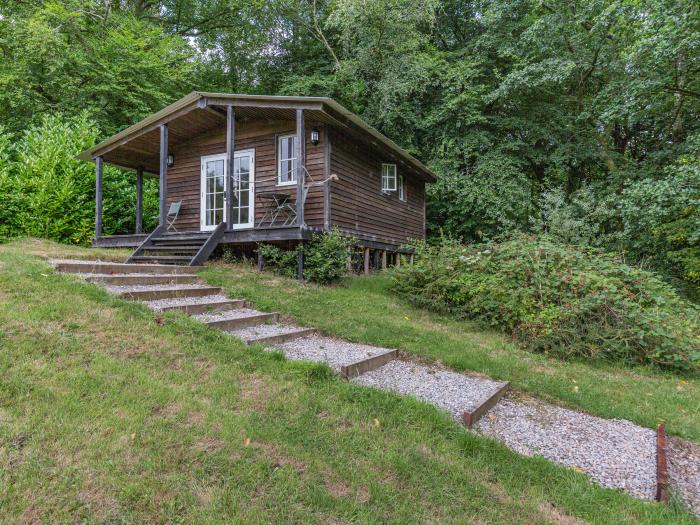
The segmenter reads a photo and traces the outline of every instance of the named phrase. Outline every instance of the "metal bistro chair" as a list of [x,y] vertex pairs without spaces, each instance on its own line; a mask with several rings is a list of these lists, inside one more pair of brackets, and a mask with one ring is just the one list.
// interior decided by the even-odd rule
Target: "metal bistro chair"
[[[302,169],[305,174],[305,180],[309,179],[309,182],[303,184],[303,188],[301,202],[302,207],[305,204],[308,193],[311,187],[321,186],[330,181],[337,181],[339,177],[335,174],[331,174],[328,178],[321,181],[315,182],[306,168],[302,166]],[[285,226],[294,224],[297,218],[297,204],[299,200],[298,197],[296,202],[286,202],[282,208],[282,209],[287,215],[287,219],[284,223]]]
[[166,218],[166,231],[174,231],[175,233],[179,233],[175,226],[175,223],[178,217],[183,202],[184,201],[181,200],[172,202],[168,211]]

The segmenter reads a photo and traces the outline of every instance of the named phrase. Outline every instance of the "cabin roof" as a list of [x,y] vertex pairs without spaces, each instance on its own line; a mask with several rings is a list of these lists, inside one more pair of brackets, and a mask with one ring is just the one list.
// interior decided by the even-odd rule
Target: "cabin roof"
[[[259,112],[274,116],[289,115],[297,109],[305,109],[316,119],[328,124],[348,129],[356,134],[361,134],[368,143],[388,150],[403,163],[410,165],[420,177],[427,182],[434,182],[437,176],[425,165],[387,137],[333,99],[326,97],[252,95],[203,92],[195,91],[176,101],[168,106],[79,154],[78,159],[91,160],[98,156],[112,152],[115,158],[105,157],[105,161],[130,168],[136,167],[129,164],[124,157],[115,155],[119,148],[129,149],[127,144],[133,140],[148,136],[155,137],[159,125],[179,118],[184,119],[188,114],[228,105],[235,106],[238,119],[239,109],[249,113]],[[187,127],[193,135],[204,132],[205,126],[199,131],[194,122],[187,122]]]

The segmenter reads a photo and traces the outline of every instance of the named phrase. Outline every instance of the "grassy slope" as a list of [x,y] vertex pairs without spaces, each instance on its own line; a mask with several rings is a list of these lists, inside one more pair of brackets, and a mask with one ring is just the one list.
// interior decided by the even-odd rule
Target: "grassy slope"
[[0,248],[0,521],[84,522],[369,522],[468,522],[476,518],[482,523],[565,523],[569,515],[599,523],[694,523],[679,508],[647,503],[589,484],[584,476],[537,459],[521,458],[495,443],[469,434],[431,407],[382,392],[359,388],[331,376],[325,367],[286,362],[275,355],[245,346],[180,314],[167,315],[163,322],[141,305],[115,299],[102,290],[70,276],[54,274],[46,264],[11,245]]
[[261,274],[245,266],[212,265],[201,273],[210,283],[224,286],[231,296],[248,298],[261,308],[280,311],[303,323],[318,327],[327,333],[358,341],[393,347],[430,359],[436,359],[457,370],[477,371],[499,379],[510,380],[516,390],[531,393],[548,400],[578,408],[599,416],[625,418],[651,428],[665,420],[669,432],[700,442],[700,378],[680,377],[646,368],[632,369],[604,363],[565,362],[520,350],[499,334],[476,329],[471,323],[458,321],[411,307],[389,293],[387,279],[380,277],[348,279],[344,286],[332,288],[303,285],[265,273]]

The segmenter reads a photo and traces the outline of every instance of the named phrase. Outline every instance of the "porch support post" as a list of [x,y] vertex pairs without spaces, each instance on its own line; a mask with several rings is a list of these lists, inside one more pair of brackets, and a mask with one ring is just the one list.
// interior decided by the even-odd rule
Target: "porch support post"
[[168,124],[160,124],[160,153],[159,206],[159,223],[162,227],[166,224],[167,210],[167,167],[168,145]]
[[235,138],[235,113],[232,105],[228,105],[226,119],[226,171],[227,175],[226,186],[226,215],[227,229],[232,231],[233,219],[233,194]]
[[306,165],[305,158],[305,136],[304,109],[296,109],[296,133],[295,154],[297,165],[297,223],[302,229],[304,225],[304,200],[303,195],[305,179],[305,169]]
[[137,170],[136,177],[136,209],[135,232],[137,234],[141,234],[143,231],[142,219],[143,211],[143,167],[139,166]]
[[364,250],[364,275],[369,275],[370,267],[370,250],[367,246]]
[[387,267],[387,252],[386,250],[382,250],[381,259],[381,267],[382,269],[386,269]]
[[95,239],[101,237],[102,233],[102,223],[103,177],[103,156],[99,156],[95,158],[96,174],[95,210]]

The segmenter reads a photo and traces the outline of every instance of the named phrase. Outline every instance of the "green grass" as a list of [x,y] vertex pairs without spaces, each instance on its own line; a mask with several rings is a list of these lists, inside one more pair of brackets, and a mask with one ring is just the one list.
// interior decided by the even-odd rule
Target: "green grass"
[[698,377],[679,376],[644,367],[631,368],[604,362],[593,363],[565,361],[521,350],[500,334],[477,328],[474,324],[456,320],[412,307],[390,293],[388,280],[380,276],[347,279],[342,285],[335,287],[321,287],[278,277],[270,273],[260,273],[247,266],[214,264],[200,273],[209,283],[223,286],[230,296],[247,298],[260,308],[279,311],[292,317],[300,323],[317,327],[326,333],[356,341],[395,348],[432,360],[438,360],[456,370],[480,372],[497,379],[510,380],[515,390],[532,394],[549,401],[580,409],[602,417],[628,419],[653,429],[659,422],[665,422],[670,433],[700,442],[700,381]]
[[[160,318],[142,305],[115,299],[100,288],[52,271],[44,261],[28,255],[22,244],[0,245],[0,522],[239,523],[466,523],[697,523],[678,507],[638,501],[618,491],[605,490],[588,482],[585,476],[538,459],[518,456],[495,442],[470,434],[428,405],[383,392],[358,387],[337,378],[324,366],[290,362],[257,348],[249,348],[178,313]],[[315,289],[265,277],[263,282],[286,291],[282,301],[291,310],[291,294],[307,296]],[[238,269],[211,268],[206,275],[223,281],[254,278]],[[318,300],[328,305],[328,293],[359,294],[354,286],[321,293]],[[374,294],[383,294],[379,281],[361,281]],[[334,312],[355,325],[360,312]],[[363,331],[381,338],[381,329]],[[234,269],[241,277],[226,277]]]

